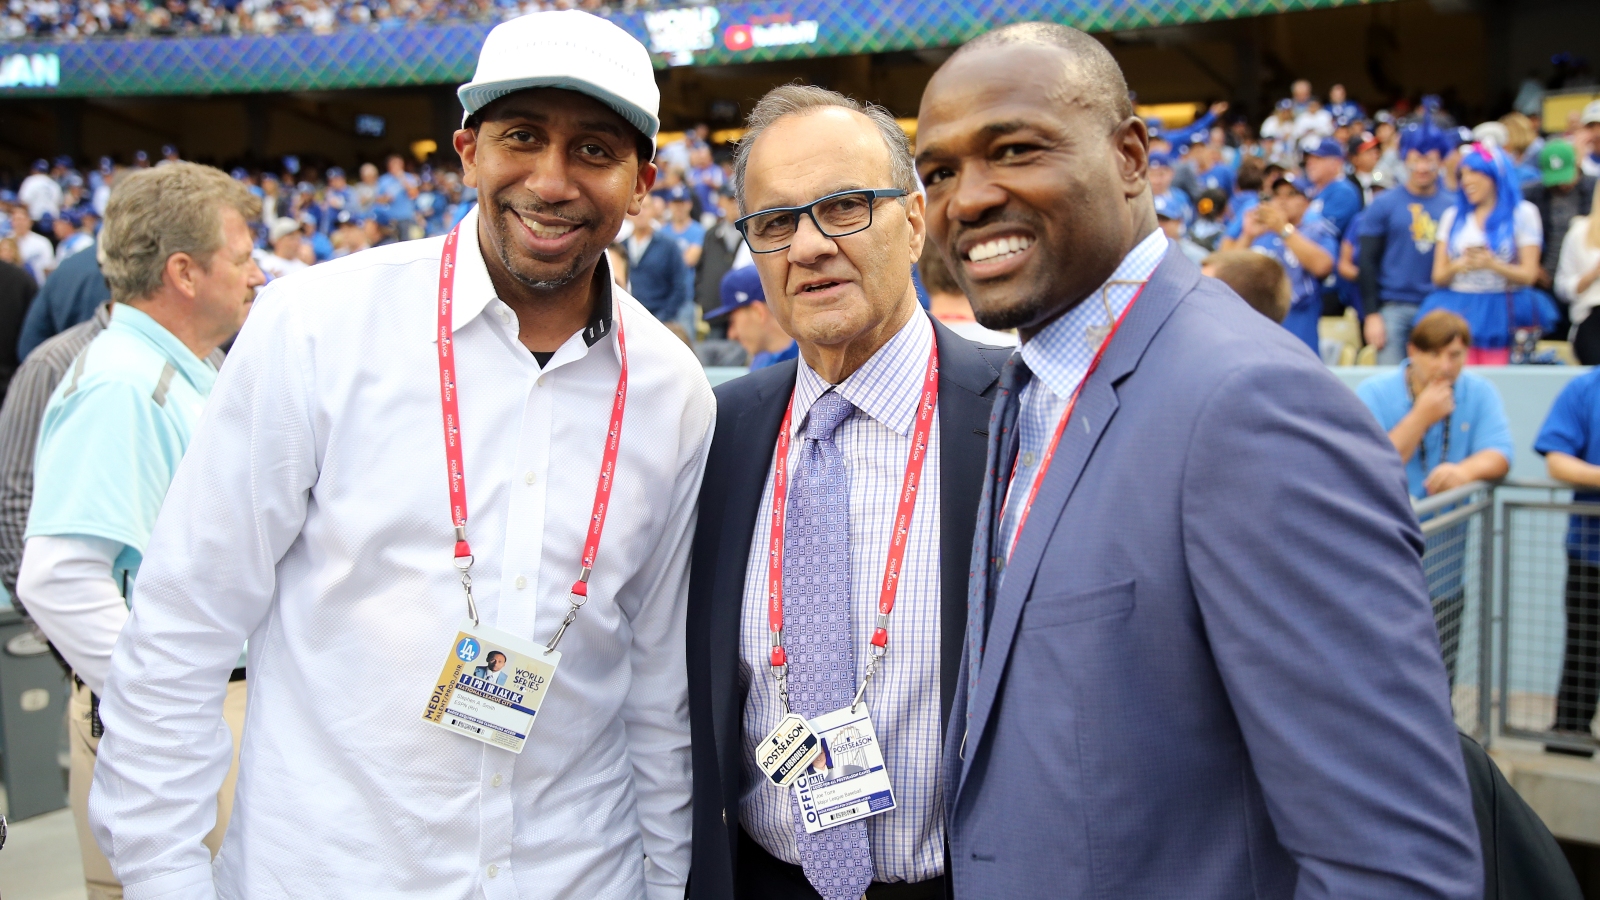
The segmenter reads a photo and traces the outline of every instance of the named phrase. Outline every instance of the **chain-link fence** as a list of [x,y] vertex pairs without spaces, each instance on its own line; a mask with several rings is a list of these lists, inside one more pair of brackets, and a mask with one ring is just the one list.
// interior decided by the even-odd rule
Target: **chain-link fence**
[[1485,599],[1493,596],[1493,531],[1494,493],[1492,485],[1477,482],[1417,503],[1416,510],[1426,542],[1423,565],[1450,685],[1452,706],[1458,728],[1481,741],[1487,740],[1491,711],[1488,674],[1491,670],[1492,617],[1484,612],[1492,607]]
[[1600,678],[1600,503],[1559,502],[1552,491],[1550,500],[1501,499],[1502,550],[1500,605],[1499,731],[1505,735],[1539,740],[1553,748],[1588,751],[1600,746],[1592,729]]

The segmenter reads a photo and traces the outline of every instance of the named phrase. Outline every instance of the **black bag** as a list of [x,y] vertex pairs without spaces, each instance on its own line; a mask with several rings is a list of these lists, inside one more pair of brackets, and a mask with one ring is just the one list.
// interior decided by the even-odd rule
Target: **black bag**
[[1460,740],[1482,845],[1485,873],[1484,900],[1584,900],[1584,895],[1558,843],[1539,817],[1509,784],[1482,746],[1466,734],[1460,734]]

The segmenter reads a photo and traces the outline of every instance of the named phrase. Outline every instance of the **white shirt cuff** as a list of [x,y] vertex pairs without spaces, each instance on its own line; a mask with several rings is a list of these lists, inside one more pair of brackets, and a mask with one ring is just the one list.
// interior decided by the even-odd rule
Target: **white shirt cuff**
[[132,884],[125,884],[123,890],[124,900],[218,900],[210,863],[184,869]]

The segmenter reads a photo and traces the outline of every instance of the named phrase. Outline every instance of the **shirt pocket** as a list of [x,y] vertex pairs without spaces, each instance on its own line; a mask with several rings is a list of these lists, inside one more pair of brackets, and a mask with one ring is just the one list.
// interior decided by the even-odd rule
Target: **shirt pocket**
[[1041,594],[1036,590],[1025,605],[1020,630],[1033,630],[1069,624],[1131,612],[1135,604],[1135,580],[1129,579],[1085,591],[1064,595]]

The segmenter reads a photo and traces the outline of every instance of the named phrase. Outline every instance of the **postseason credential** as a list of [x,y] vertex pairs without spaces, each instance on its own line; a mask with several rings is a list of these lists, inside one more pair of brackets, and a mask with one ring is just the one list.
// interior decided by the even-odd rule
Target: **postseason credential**
[[558,650],[546,652],[545,648],[496,629],[473,626],[470,620],[463,620],[447,654],[441,674],[432,688],[423,718],[431,724],[519,754],[525,745],[531,726],[553,680],[561,656]]
[[809,723],[818,736],[822,751],[793,786],[807,833],[815,833],[834,826],[870,817],[894,809],[896,805],[878,741],[864,702],[854,712],[848,707],[816,717]]

